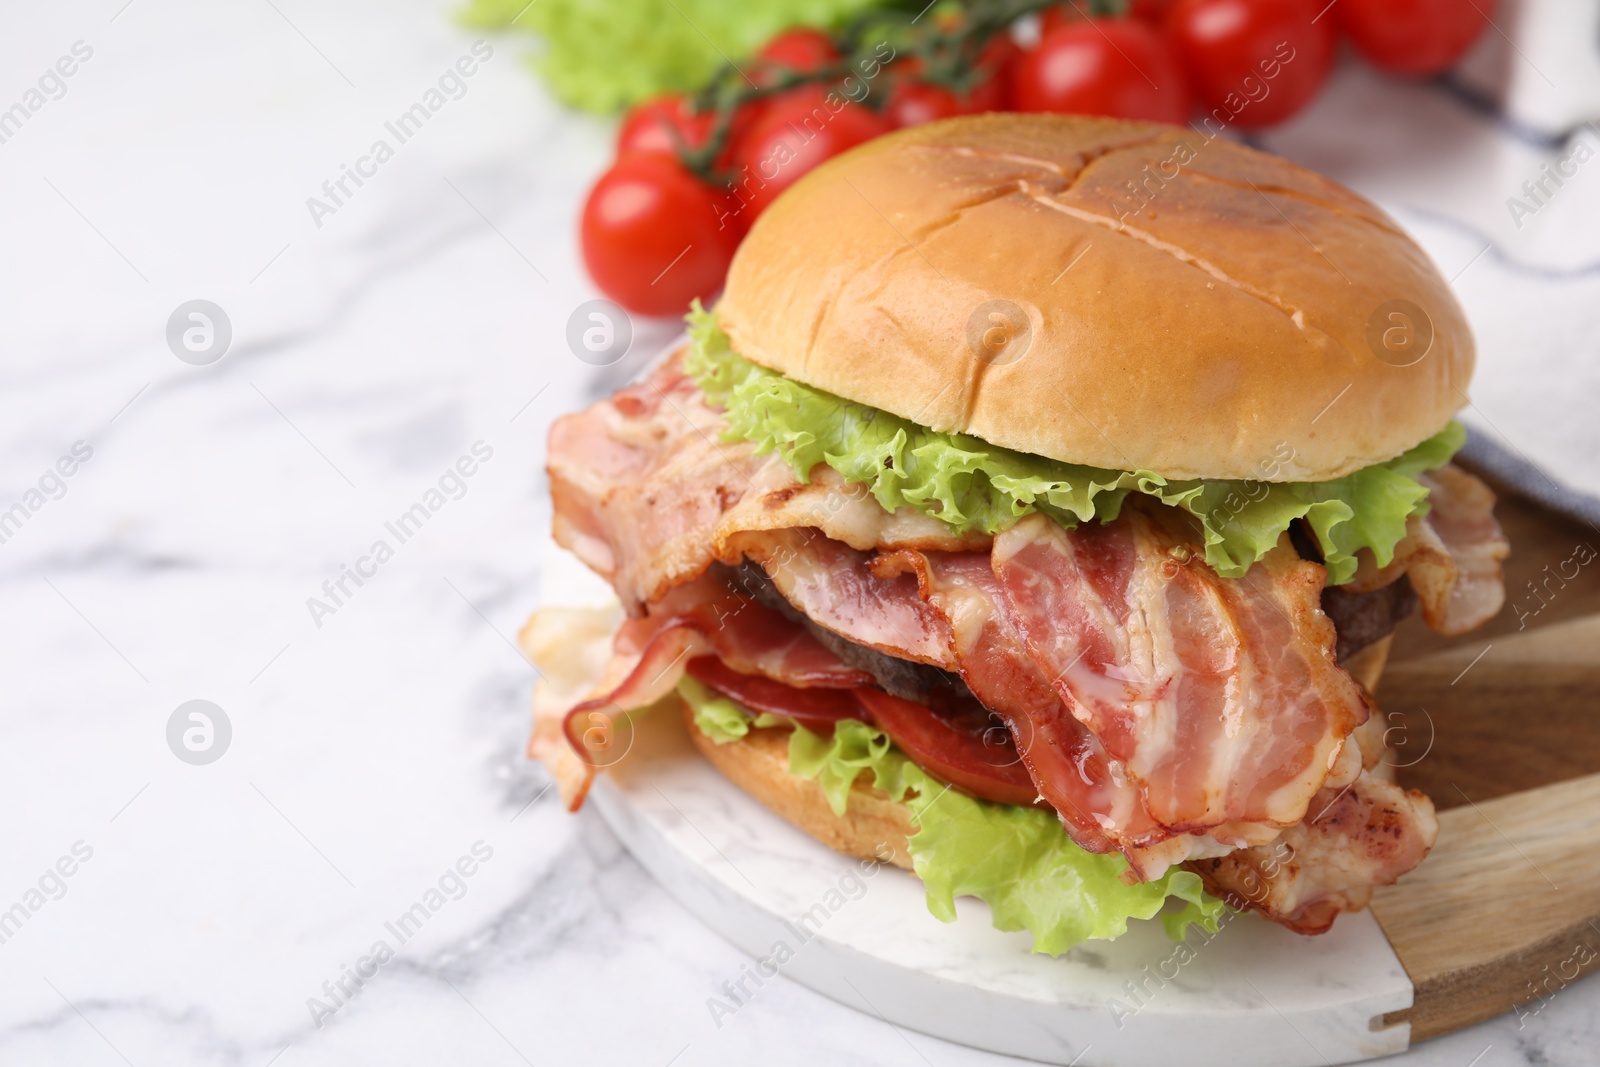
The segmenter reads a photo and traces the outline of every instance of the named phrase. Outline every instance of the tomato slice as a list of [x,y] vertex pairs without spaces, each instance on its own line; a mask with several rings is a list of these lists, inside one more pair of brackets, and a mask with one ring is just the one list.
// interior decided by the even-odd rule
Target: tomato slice
[[865,719],[865,713],[855,696],[856,690],[817,688],[796,688],[761,675],[744,674],[734,671],[714,656],[702,656],[689,661],[685,668],[691,676],[752,710],[790,717],[813,732],[830,735],[838,720],[849,718]]
[[854,692],[870,718],[918,766],[971,796],[1005,804],[1032,805],[1039,793],[1017,751],[1010,734],[998,718],[973,700],[970,709],[936,711],[878,690],[862,688]]
[[872,688],[840,689],[796,688],[763,676],[737,673],[712,655],[691,659],[685,668],[691,676],[752,710],[789,717],[812,732],[828,736],[842,719],[859,719],[879,727],[917,766],[968,795],[999,803],[1032,805],[1038,793],[1004,724],[975,701],[935,710]]

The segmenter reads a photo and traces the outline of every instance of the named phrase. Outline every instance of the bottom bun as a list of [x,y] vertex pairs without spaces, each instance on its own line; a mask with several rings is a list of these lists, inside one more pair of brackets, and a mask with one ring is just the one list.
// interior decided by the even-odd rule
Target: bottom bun
[[1393,640],[1393,635],[1387,635],[1354,653],[1343,665],[1347,671],[1370,695],[1376,692],[1380,678],[1385,668]]
[[[906,839],[916,830],[908,808],[868,782],[869,775],[856,779],[844,816],[834,815],[820,786],[813,780],[794,775],[789,769],[789,728],[752,728],[743,739],[723,744],[713,741],[696,727],[692,709],[685,703],[681,704],[690,739],[705,758],[730,781],[791,824],[832,849],[862,859],[886,860],[908,870],[913,867]],[[1353,655],[1346,667],[1356,681],[1370,692],[1375,689],[1387,658],[1392,638],[1386,637]]]
[[696,727],[692,709],[684,702],[683,711],[689,735],[699,751],[726,778],[794,826],[833,849],[861,859],[887,861],[909,870],[912,866],[906,838],[915,830],[908,808],[868,782],[869,774],[855,780],[844,816],[834,815],[820,786],[815,781],[792,774],[789,769],[789,728],[753,728],[743,739],[719,745]]

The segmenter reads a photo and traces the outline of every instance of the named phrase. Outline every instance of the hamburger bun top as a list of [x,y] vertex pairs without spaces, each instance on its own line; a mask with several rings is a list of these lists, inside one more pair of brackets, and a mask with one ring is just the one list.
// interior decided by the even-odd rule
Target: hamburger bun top
[[1171,478],[1327,480],[1393,457],[1438,432],[1464,403],[1475,352],[1464,314],[1429,257],[1375,205],[1320,176],[1276,157],[1186,128],[1074,116],[995,114],[946,120],[889,135],[840,156],[804,177],[767,209],[738,250],[716,315],[740,355],[798,381],[944,431],[969,433],[1005,448],[1108,469],[1146,469]]

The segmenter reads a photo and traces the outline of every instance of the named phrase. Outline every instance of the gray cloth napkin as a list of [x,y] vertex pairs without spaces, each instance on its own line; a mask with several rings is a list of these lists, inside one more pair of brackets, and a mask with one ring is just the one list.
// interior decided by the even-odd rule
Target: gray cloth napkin
[[1492,28],[1455,72],[1441,79],[1419,82],[1390,78],[1351,57],[1341,64],[1329,88],[1305,114],[1259,138],[1259,145],[1323,172],[1372,198],[1398,219],[1433,256],[1466,310],[1478,341],[1479,360],[1469,405],[1460,416],[1472,433],[1464,456],[1542,503],[1600,525],[1600,128],[1600,5],[1593,0],[1500,0]]

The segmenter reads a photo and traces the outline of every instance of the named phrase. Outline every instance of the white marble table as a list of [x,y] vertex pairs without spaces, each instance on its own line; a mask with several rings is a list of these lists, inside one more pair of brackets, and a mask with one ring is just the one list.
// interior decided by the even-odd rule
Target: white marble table
[[[0,147],[0,513],[22,504],[0,546],[4,638],[0,650],[0,1064],[35,1064],[766,1063],[984,1064],[1001,1058],[897,1029],[780,979],[719,1029],[705,1001],[748,960],[681,910],[621,848],[593,811],[569,818],[522,755],[531,672],[509,640],[541,595],[535,532],[549,519],[539,467],[548,419],[618,383],[674,325],[641,323],[634,355],[599,372],[570,356],[564,340],[567,315],[592,294],[575,257],[572,222],[585,185],[607,156],[609,128],[555,108],[521,67],[521,44],[502,42],[422,128],[318,220],[308,205],[473,47],[437,2],[99,0],[9,7],[0,18],[0,110],[12,105],[81,40],[91,53]],[[1532,1019],[1505,1018],[1409,1052],[1406,1065],[1587,1063],[1600,1033],[1600,984],[1565,989]],[[231,345],[221,360],[200,366],[177,359],[165,340],[169,315],[196,298],[215,302],[231,322]],[[189,700],[213,701],[232,729],[224,754],[206,765],[175,756],[168,721]],[[1347,74],[1327,109],[1367,91],[1363,74]]]

